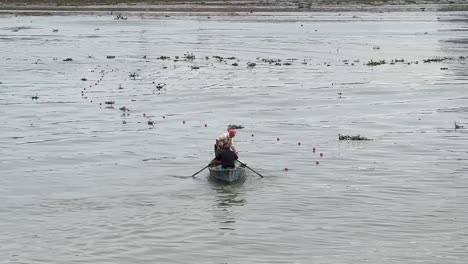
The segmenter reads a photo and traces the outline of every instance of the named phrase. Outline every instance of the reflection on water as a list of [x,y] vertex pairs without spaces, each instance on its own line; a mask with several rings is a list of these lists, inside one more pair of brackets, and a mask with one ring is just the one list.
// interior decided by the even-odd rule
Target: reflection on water
[[[247,201],[242,197],[245,190],[243,186],[246,179],[244,176],[240,181],[233,183],[229,183],[221,181],[212,177],[209,177],[209,181],[212,188],[217,191],[217,196],[218,206],[220,207],[243,206]],[[239,198],[239,194],[241,195]]]
[[216,207],[212,212],[216,222],[219,224],[219,230],[235,230],[236,216],[231,207],[239,206],[243,206],[246,204],[244,183],[245,183],[245,178],[238,182],[232,183],[227,183],[219,180],[212,177],[208,177],[208,181],[212,189],[216,191],[215,197]]

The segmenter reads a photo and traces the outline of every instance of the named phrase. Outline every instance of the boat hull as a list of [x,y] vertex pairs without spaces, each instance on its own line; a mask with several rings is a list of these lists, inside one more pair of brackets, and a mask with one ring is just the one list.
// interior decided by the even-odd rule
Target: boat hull
[[243,167],[238,167],[231,169],[224,169],[220,166],[218,167],[211,167],[209,168],[210,174],[210,176],[218,180],[220,180],[226,182],[235,182],[240,180],[244,178],[245,176],[245,168]]

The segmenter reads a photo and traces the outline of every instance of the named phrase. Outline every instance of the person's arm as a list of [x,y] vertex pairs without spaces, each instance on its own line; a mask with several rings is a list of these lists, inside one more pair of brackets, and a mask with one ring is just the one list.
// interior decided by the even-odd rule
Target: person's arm
[[223,134],[219,136],[216,140],[216,145],[218,149],[222,147],[225,137],[225,135]]
[[235,145],[234,144],[233,139],[231,142],[231,149],[237,156],[238,152]]
[[212,162],[213,166],[217,166],[221,164],[222,163],[221,158],[222,160],[221,153],[219,153]]

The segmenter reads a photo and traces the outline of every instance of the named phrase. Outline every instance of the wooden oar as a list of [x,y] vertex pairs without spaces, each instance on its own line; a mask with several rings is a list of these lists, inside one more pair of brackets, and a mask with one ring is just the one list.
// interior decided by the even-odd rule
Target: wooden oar
[[208,165],[206,166],[191,176],[194,177],[201,172],[210,166],[211,165]]
[[264,177],[264,176],[254,170],[248,166],[246,166],[248,165],[239,160],[236,161],[243,165],[249,169],[253,172],[255,173],[262,178]]
[[201,172],[210,166],[211,166],[212,162],[213,164],[214,158],[209,164],[191,176],[194,177]]

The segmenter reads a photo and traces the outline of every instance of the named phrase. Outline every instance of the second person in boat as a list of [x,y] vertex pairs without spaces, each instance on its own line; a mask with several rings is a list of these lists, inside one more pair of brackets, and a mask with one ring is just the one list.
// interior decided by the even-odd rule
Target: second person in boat
[[224,148],[220,150],[218,154],[217,154],[213,165],[217,166],[221,165],[223,169],[226,169],[235,168],[235,162],[238,158],[238,155],[227,146],[224,147]]

